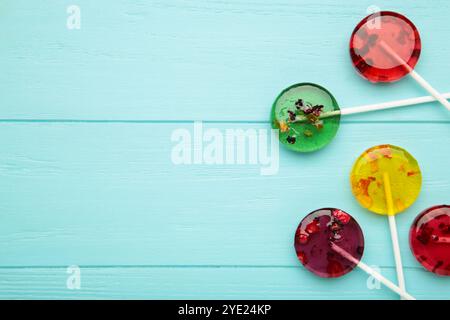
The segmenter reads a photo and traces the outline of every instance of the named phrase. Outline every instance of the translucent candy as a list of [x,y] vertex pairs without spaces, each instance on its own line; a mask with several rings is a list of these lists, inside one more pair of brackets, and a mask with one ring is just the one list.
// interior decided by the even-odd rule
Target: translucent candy
[[410,229],[410,246],[413,254],[418,261],[428,270],[442,276],[450,276],[450,206],[446,205],[440,205],[429,208],[420,213],[413,223]]
[[[356,69],[363,77],[372,82],[391,82],[399,80],[410,72],[415,66],[419,58],[421,50],[421,42],[419,32],[412,22],[402,15],[394,12],[386,11],[382,11],[368,16],[361,21],[356,27],[353,32],[350,41],[350,53],[353,65]],[[389,50],[395,52],[394,56]]]
[[[358,202],[364,207],[371,211],[379,214],[398,214],[413,204],[417,198],[421,190],[422,176],[418,163],[407,151],[399,147],[391,145],[379,145],[366,150],[356,161],[351,172],[350,178],[352,191]],[[387,186],[392,199],[386,197]],[[392,206],[391,213],[389,211],[389,201],[392,201]]]
[[331,208],[324,208],[315,211],[307,215],[300,223],[296,231],[294,245],[298,258],[305,268],[318,276],[328,278],[340,277],[354,269],[356,265],[355,261],[351,262],[332,248],[333,243],[360,262],[364,249],[364,239],[362,231],[356,220],[347,213],[339,209]]
[[[311,83],[301,83],[292,86],[284,90],[276,99],[273,105],[271,115],[271,121],[273,129],[279,129],[279,138],[281,143],[291,150],[299,152],[310,152],[318,150],[324,147],[332,141],[338,131],[340,120],[340,114],[339,107],[334,97],[324,88],[318,85]],[[329,116],[329,112],[335,112],[335,115]],[[327,113],[328,117],[322,117]]]

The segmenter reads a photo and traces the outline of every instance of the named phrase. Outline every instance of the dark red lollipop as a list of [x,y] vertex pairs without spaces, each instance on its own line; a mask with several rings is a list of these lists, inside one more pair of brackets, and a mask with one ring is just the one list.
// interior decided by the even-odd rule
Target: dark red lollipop
[[[356,220],[347,213],[341,210],[333,208],[324,208],[312,212],[305,217],[300,223],[296,231],[294,244],[298,259],[302,262],[306,269],[321,277],[327,278],[340,277],[353,270],[362,257],[364,249],[364,239],[362,231]],[[353,261],[347,259],[333,248],[333,243],[353,257]]]
[[427,209],[418,215],[411,227],[410,232],[410,246],[413,254],[420,263],[428,270],[439,275],[446,276],[450,276],[450,206],[446,205],[439,205]]
[[[382,11],[370,15],[365,18],[357,25],[352,34],[350,41],[350,53],[353,65],[356,69],[363,77],[372,82],[391,82],[399,80],[410,72],[415,66],[419,58],[421,51],[421,42],[419,32],[413,23],[403,15],[395,12],[386,11]],[[390,55],[383,46],[382,43],[387,45],[398,55],[397,59]],[[405,62],[410,68],[406,67]]]

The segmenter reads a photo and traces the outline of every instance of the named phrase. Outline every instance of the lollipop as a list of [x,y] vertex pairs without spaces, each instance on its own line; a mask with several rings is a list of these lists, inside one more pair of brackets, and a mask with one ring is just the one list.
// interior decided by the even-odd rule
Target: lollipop
[[340,277],[351,271],[357,266],[406,299],[414,300],[413,297],[364,263],[360,261],[364,251],[364,239],[362,231],[356,220],[347,213],[339,209],[331,208],[323,208],[312,212],[305,217],[300,223],[296,231],[294,242],[297,257],[306,269],[318,276],[328,278]]
[[413,69],[418,61],[421,51],[421,41],[419,33],[414,24],[404,16],[398,13],[389,11],[382,11],[370,15],[364,18],[355,28],[351,36],[350,43],[350,55],[354,66],[361,76],[372,82],[391,82],[399,80],[408,74],[443,105],[450,111],[450,103],[436,90]]
[[410,229],[410,246],[413,254],[418,261],[428,270],[439,275],[446,276],[450,276],[450,206],[446,205],[439,205],[427,209],[417,216]]
[[356,161],[351,172],[350,178],[352,191],[357,200],[362,206],[375,213],[379,214],[388,215],[391,237],[396,265],[399,287],[405,290],[405,286],[397,231],[395,219],[395,215],[403,211],[414,203],[420,193],[422,178],[420,169],[416,160],[405,149],[390,145],[379,145],[366,150]]
[[[329,144],[335,136],[339,128],[340,120],[341,115],[347,115],[378,110],[400,107],[434,101],[434,97],[428,96],[394,101],[378,104],[360,106],[340,109],[336,100],[330,92],[319,85],[311,83],[300,83],[283,90],[278,96],[273,104],[271,114],[271,123],[273,128],[280,131],[279,138],[281,143],[291,150],[299,152],[310,152],[318,150]],[[450,99],[450,93],[446,93],[445,97]]]
[[[330,92],[318,85],[311,83],[301,83],[292,86],[286,89],[278,96],[273,105],[271,115],[272,128],[280,130],[279,138],[282,143],[286,145],[289,149],[300,152],[311,152],[322,148],[328,144],[334,137],[338,131],[340,120],[339,107],[337,102]],[[333,114],[329,117],[323,118],[323,114]]]

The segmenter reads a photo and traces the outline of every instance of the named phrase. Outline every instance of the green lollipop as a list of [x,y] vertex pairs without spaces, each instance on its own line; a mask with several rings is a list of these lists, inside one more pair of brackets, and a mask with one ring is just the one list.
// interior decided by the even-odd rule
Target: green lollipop
[[[276,99],[272,107],[271,117],[272,129],[279,129],[279,140],[289,149],[298,152],[309,152],[316,151],[326,146],[334,138],[339,127],[340,119],[341,115],[349,115],[368,112],[403,107],[436,101],[436,98],[432,96],[426,96],[393,101],[367,105],[362,105],[354,107],[348,107],[340,109],[335,99],[329,91],[319,85],[311,83],[299,83],[284,90]],[[443,94],[444,99],[450,99],[450,93]]]
[[279,140],[288,148],[297,152],[310,152],[318,150],[326,146],[335,136],[338,130],[340,122],[340,110],[337,101],[328,90],[316,84],[310,83],[300,83],[289,87],[280,93],[273,105],[271,113],[271,118],[272,128],[279,129]]

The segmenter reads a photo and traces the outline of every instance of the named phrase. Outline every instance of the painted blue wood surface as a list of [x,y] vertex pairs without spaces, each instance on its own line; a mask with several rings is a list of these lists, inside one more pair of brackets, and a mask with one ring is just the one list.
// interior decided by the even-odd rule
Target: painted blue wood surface
[[[281,149],[279,174],[260,177],[258,165],[176,166],[171,161],[171,133],[178,128],[192,129],[192,120],[207,120],[205,128],[267,129],[270,104],[281,89],[296,82],[313,81],[328,87],[343,107],[426,95],[410,78],[391,85],[380,86],[367,83],[352,70],[347,51],[348,38],[355,24],[364,16],[369,5],[400,11],[412,19],[420,29],[424,48],[417,70],[441,91],[450,91],[448,50],[444,41],[450,32],[447,20],[450,4],[446,1],[378,1],[261,1],[75,1],[82,13],[82,30],[67,30],[66,23],[68,1],[1,1],[0,5],[0,298],[273,298],[312,299],[316,298],[397,299],[388,289],[368,290],[367,276],[358,270],[338,280],[318,279],[298,265],[291,243],[296,226],[305,214],[319,207],[336,206],[351,212],[360,222],[366,237],[365,263],[379,267],[384,275],[396,281],[387,220],[362,210],[350,194],[348,175],[356,156],[374,144],[391,143],[407,148],[419,161],[424,175],[423,191],[417,202],[397,219],[408,290],[420,299],[450,298],[450,280],[427,273],[410,254],[407,231],[416,214],[428,206],[449,202],[450,116],[438,103],[344,118],[338,136],[329,147],[315,154],[299,155]],[[82,271],[82,290],[66,289],[66,266],[79,265]]]

